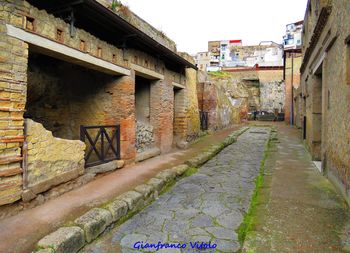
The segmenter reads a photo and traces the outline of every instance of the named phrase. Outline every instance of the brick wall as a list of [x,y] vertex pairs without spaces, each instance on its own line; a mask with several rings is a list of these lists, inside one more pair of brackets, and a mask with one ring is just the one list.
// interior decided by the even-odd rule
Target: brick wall
[[23,118],[26,96],[27,65],[28,45],[22,41],[12,38],[6,37],[6,23],[12,24],[18,26],[22,26],[22,17],[19,13],[28,11],[28,7],[22,1],[16,5],[11,1],[2,1],[0,8],[0,205],[11,203],[21,198],[22,190],[22,174],[21,163],[22,159],[21,148],[24,139],[23,128]]

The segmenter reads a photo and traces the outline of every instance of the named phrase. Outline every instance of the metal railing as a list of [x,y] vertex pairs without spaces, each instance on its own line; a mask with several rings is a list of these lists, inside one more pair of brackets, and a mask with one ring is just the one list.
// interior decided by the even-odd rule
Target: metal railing
[[85,167],[90,167],[110,162],[111,161],[120,159],[120,128],[119,124],[114,126],[80,126],[80,138],[87,146],[85,154]]

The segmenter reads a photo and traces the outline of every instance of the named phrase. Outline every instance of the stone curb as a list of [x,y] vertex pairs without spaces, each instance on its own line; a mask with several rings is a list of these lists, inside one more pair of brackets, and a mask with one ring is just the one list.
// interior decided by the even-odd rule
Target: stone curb
[[229,145],[230,145],[237,141],[237,138],[242,134],[250,128],[248,127],[244,127],[234,132],[225,139],[222,144],[218,145],[214,145],[212,146],[206,151],[185,162],[188,166],[197,168],[198,167],[199,167],[205,163],[222,150]]
[[206,151],[189,160],[184,164],[161,171],[156,176],[145,183],[136,187],[132,190],[124,193],[113,200],[104,206],[99,208],[94,208],[84,214],[74,221],[74,226],[68,227],[63,227],[48,235],[41,239],[37,244],[37,253],[44,253],[48,252],[61,253],[76,253],[87,244],[91,242],[111,227],[126,218],[144,208],[157,198],[168,186],[182,178],[186,171],[192,167],[199,167],[221,151],[227,146],[237,141],[238,136],[239,136],[249,129],[249,127],[244,127],[230,134],[220,145],[213,145]]

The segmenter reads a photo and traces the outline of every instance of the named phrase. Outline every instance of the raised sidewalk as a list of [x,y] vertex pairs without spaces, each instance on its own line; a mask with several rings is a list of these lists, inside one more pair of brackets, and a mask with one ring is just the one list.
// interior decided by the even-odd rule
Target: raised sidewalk
[[73,220],[89,210],[111,200],[117,196],[132,189],[153,177],[160,171],[182,164],[207,149],[212,145],[219,144],[231,133],[240,127],[236,126],[229,129],[223,130],[202,138],[186,150],[175,151],[168,154],[162,155],[134,165],[129,166],[99,178],[79,188],[64,194],[57,198],[49,201],[38,207],[24,211],[12,217],[0,221],[0,252],[5,253],[12,253],[31,252],[38,241],[46,235],[54,231],[68,222]]

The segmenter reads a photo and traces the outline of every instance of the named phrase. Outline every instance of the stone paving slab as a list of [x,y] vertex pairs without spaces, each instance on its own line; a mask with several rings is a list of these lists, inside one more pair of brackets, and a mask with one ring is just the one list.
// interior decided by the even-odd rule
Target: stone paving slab
[[[216,156],[201,167],[197,173],[180,181],[168,192],[159,197],[155,202],[114,230],[82,250],[82,252],[112,252],[111,249],[120,249],[113,252],[155,252],[157,249],[143,249],[143,251],[134,248],[135,243],[144,244],[149,243],[158,244],[171,243],[188,246],[184,249],[170,249],[160,250],[156,252],[237,252],[240,248],[236,232],[243,219],[245,213],[248,209],[255,186],[254,180],[259,173],[260,165],[264,155],[265,145],[268,140],[270,129],[254,127],[240,136],[237,142],[225,148]],[[190,244],[195,242],[216,244],[216,249],[201,250],[192,248]]]

